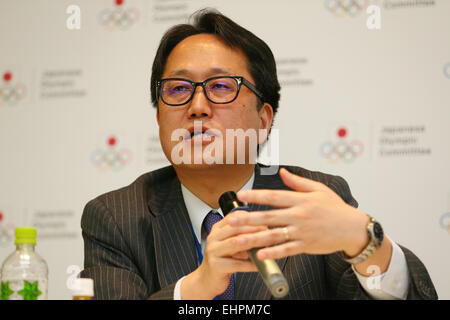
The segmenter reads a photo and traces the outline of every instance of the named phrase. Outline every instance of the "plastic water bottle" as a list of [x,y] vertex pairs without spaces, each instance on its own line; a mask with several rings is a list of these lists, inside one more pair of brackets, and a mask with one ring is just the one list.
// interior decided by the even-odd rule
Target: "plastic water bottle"
[[15,237],[16,251],[11,254],[3,263],[1,273],[1,300],[43,300],[47,299],[48,278],[48,270],[47,263],[35,252],[36,238],[36,229],[29,227],[18,227],[15,231]]

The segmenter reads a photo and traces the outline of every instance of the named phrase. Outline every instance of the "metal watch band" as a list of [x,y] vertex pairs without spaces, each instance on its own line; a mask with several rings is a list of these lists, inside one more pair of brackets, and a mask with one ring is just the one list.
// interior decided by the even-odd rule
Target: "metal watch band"
[[366,227],[369,237],[369,243],[359,255],[355,257],[351,258],[350,258],[343,253],[345,252],[341,252],[343,259],[347,262],[351,264],[358,264],[363,262],[373,255],[374,252],[381,246],[382,240],[377,239],[374,233],[374,224],[378,222],[374,219],[375,218],[369,216],[370,220]]

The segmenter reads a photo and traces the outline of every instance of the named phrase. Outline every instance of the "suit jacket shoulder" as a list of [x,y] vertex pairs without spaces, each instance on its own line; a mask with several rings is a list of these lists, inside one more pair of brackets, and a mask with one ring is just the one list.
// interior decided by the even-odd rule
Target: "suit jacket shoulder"
[[144,299],[161,288],[157,280],[157,270],[155,261],[154,238],[152,223],[152,213],[149,209],[148,202],[163,202],[166,193],[158,194],[160,199],[155,198],[155,189],[167,190],[172,189],[170,185],[177,181],[174,169],[170,166],[141,175],[128,186],[103,194],[88,202],[84,209],[81,221],[81,225],[84,242],[84,269],[80,275],[94,279],[95,298],[100,299]]

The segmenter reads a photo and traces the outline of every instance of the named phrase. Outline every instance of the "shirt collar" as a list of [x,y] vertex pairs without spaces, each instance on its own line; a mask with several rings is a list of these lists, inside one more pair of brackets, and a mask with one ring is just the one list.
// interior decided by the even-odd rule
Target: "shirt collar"
[[[181,189],[186,208],[188,212],[193,228],[195,234],[199,242],[201,242],[201,229],[203,221],[207,214],[212,210],[217,211],[223,218],[223,213],[221,209],[214,209],[197,197],[182,184],[181,185]],[[246,183],[239,191],[247,190],[252,189],[253,184],[255,176],[255,173],[253,173],[249,180]]]

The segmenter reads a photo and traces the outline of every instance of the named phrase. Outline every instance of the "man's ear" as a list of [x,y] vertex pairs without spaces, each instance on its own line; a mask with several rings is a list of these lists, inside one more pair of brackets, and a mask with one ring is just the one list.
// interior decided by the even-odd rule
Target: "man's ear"
[[259,112],[260,124],[260,130],[266,130],[267,134],[265,138],[261,141],[258,142],[261,143],[266,140],[272,125],[274,115],[272,106],[268,103],[264,103],[261,108]]

